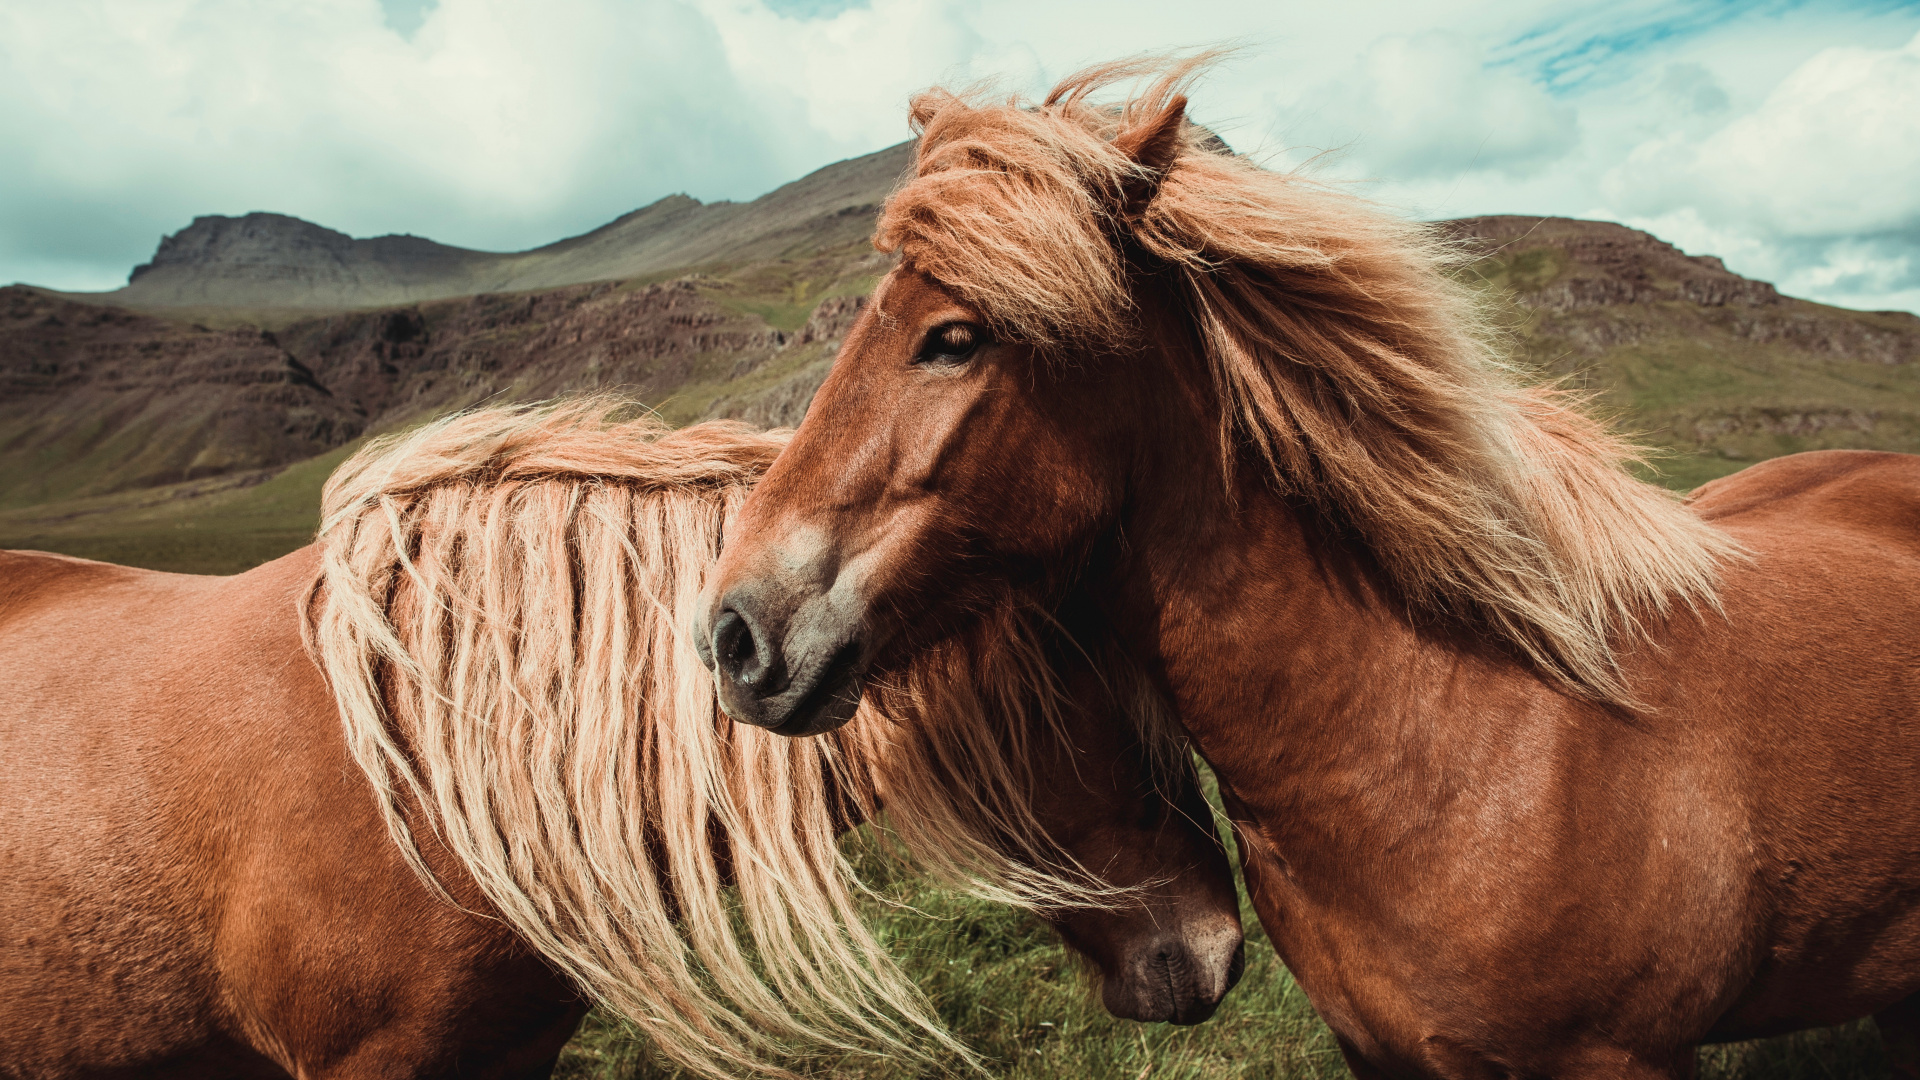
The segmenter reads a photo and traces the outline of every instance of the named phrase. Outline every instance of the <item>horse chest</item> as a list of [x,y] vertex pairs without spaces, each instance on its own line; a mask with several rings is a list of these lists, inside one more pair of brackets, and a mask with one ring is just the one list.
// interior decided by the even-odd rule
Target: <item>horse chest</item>
[[[1697,1037],[1723,1007],[1737,979],[1738,897],[1689,871],[1683,849],[1632,814],[1561,805],[1517,825],[1488,811],[1500,798],[1455,799],[1451,819],[1426,834],[1371,833],[1352,820],[1303,826],[1297,809],[1287,817],[1231,797],[1250,894],[1270,938],[1317,1009],[1353,1053],[1415,1075],[1475,1075],[1470,1059],[1497,1070],[1554,1072],[1554,1062],[1588,1044],[1604,1046],[1610,1028],[1646,1033],[1653,1043]],[[1612,829],[1583,823],[1610,816]]]

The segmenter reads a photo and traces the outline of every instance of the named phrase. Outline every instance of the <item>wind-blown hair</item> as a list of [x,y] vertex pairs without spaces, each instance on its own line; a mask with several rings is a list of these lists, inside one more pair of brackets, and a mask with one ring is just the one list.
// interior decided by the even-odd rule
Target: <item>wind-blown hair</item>
[[423,860],[410,819],[431,829],[507,923],[599,1003],[634,1022],[668,1055],[701,1075],[777,1071],[774,1055],[808,1047],[964,1054],[857,915],[858,886],[835,841],[839,832],[885,805],[893,829],[925,867],[985,895],[1035,908],[1122,901],[1051,844],[1030,812],[1026,741],[1062,735],[1046,644],[1033,623],[1008,611],[975,641],[940,650],[868,698],[855,720],[833,735],[793,740],[723,720],[709,674],[683,636],[727,522],[788,438],[721,421],[673,432],[649,417],[616,421],[606,399],[561,407],[490,409],[455,417],[364,448],[328,480],[323,512],[324,571],[306,607],[309,641],[335,693],[352,757],[370,780],[393,840],[421,878],[446,895]]
[[[1148,58],[1101,65],[1066,79],[1038,104],[929,89],[912,99],[909,116],[919,138],[915,171],[888,199],[874,239],[981,310],[998,333],[1055,354],[1069,349],[1125,356],[1142,348],[1136,289],[1162,288],[1187,319],[1218,396],[1220,461],[1230,483],[1237,461],[1249,458],[1281,491],[1307,498],[1362,539],[1414,610],[1466,618],[1495,632],[1576,693],[1628,705],[1616,647],[1678,604],[1715,607],[1716,563],[1738,549],[1666,493],[1625,471],[1638,453],[1561,393],[1532,384],[1498,355],[1477,297],[1448,273],[1456,255],[1432,227],[1405,221],[1347,192],[1218,151],[1210,133],[1184,121],[1185,90],[1213,57],[1178,60]],[[1144,91],[1113,104],[1090,100],[1115,84],[1146,82]]]

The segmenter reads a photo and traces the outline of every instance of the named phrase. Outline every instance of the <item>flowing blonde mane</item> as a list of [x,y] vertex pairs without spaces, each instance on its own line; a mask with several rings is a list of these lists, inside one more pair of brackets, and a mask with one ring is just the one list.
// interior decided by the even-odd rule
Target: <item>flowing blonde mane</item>
[[[1184,91],[1212,57],[1147,59],[1102,65],[1064,80],[1039,104],[930,90],[913,98],[910,115],[919,140],[915,174],[889,197],[874,238],[979,308],[1000,333],[1045,349],[1129,353],[1140,348],[1133,269],[1155,269],[1189,317],[1219,397],[1221,468],[1251,458],[1284,491],[1308,498],[1363,539],[1413,609],[1466,618],[1496,633],[1578,694],[1630,704],[1617,650],[1678,604],[1715,606],[1716,564],[1737,549],[1667,493],[1626,472],[1637,451],[1553,390],[1529,384],[1492,346],[1479,298],[1448,274],[1454,255],[1432,227],[1404,221],[1344,191],[1215,151],[1205,130],[1184,122]],[[1145,80],[1147,89],[1116,104],[1089,100],[1104,88]],[[1165,153],[1158,165],[1134,160],[1142,145]]]
[[477,883],[499,916],[603,1006],[633,1021],[669,1056],[700,1075],[776,1072],[775,1055],[815,1047],[965,1056],[856,913],[857,885],[835,842],[851,815],[870,818],[884,801],[890,826],[925,867],[981,894],[1032,907],[1110,903],[1119,898],[1052,845],[1030,813],[1024,740],[1061,735],[1052,676],[1036,625],[1009,611],[974,644],[942,650],[869,699],[853,722],[831,736],[791,740],[722,719],[709,675],[682,636],[726,524],[788,437],[725,422],[672,431],[648,417],[618,421],[608,400],[558,407],[491,409],[449,419],[363,449],[328,480],[323,511],[324,568],[307,610],[310,645],[334,689],[352,756],[371,782],[393,839],[420,877],[439,891],[407,822],[413,811]]

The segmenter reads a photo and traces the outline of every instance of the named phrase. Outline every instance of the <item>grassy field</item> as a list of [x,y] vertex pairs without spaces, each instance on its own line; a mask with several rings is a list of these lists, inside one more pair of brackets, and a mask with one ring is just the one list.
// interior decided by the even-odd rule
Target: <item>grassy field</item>
[[[1074,1078],[1106,1080],[1317,1080],[1348,1075],[1334,1040],[1274,953],[1243,895],[1242,910],[1248,941],[1246,975],[1212,1020],[1189,1028],[1118,1021],[1104,1013],[1087,966],[1058,944],[1050,930],[1031,916],[939,889],[914,873],[862,830],[848,840],[862,874],[888,901],[868,903],[868,916],[937,1006],[944,1021],[985,1059],[989,1075],[1007,1080]],[[1699,1052],[1701,1080],[1863,1080],[1885,1076],[1886,1067],[1874,1029],[1865,1023],[1776,1039],[1706,1048]],[[686,1075],[652,1058],[643,1040],[624,1026],[594,1013],[567,1050],[556,1075],[567,1080],[665,1080]],[[961,1075],[953,1061],[944,1070],[873,1058],[830,1057],[787,1062],[800,1076],[884,1080]]]
[[186,573],[238,573],[309,543],[318,524],[320,489],[327,475],[358,446],[352,444],[270,475],[248,474],[0,511],[0,548],[47,550],[106,561]]

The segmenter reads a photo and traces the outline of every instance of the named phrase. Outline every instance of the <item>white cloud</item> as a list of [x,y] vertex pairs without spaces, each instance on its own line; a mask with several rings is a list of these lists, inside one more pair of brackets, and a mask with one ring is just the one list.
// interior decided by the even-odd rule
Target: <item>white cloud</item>
[[[992,49],[963,13],[952,6],[905,0],[876,0],[869,6],[847,8],[829,19],[807,19],[777,13],[756,0],[707,0],[702,9],[716,26],[735,76],[754,92],[797,99],[807,126],[850,154],[903,140],[908,134],[903,120],[907,95],[945,77],[967,77],[969,63]],[[1012,58],[1014,67],[1031,66],[1031,56]]]
[[354,232],[411,231],[476,246],[519,247],[558,238],[560,229],[586,229],[654,197],[692,186],[710,195],[750,196],[785,178],[792,126],[781,122],[801,105],[750,95],[732,78],[721,39],[709,20],[680,3],[550,0],[535,7],[487,0],[450,0],[431,11],[409,41],[387,26],[373,0],[323,0],[272,8],[238,0],[78,0],[56,5],[14,4],[0,10],[0,140],[10,151],[0,162],[1,242],[46,241],[49,229],[88,230],[95,208],[122,217],[127,203],[151,208],[154,227],[176,229],[195,213],[279,209]]
[[1276,164],[1331,149],[1318,167],[1414,214],[1591,213],[1629,220],[1795,291],[1865,306],[1909,305],[1920,267],[1920,96],[1914,75],[1920,10],[1801,4],[1746,10],[1695,0],[1510,0],[1390,0],[1351,6],[1288,0],[1058,0],[549,0],[406,0],[403,19],[373,0],[308,0],[285,6],[238,0],[0,0],[0,281],[23,277],[62,287],[108,287],[196,214],[280,210],[361,236],[403,230],[466,246],[517,249],[576,233],[675,190],[706,198],[750,198],[814,167],[905,138],[904,99],[925,84],[998,75],[1009,89],[1034,93],[1084,63],[1175,46],[1240,41],[1245,51],[1208,77],[1195,97],[1195,117]]
[[1817,53],[1781,82],[1760,106],[1700,141],[1678,132],[1640,144],[1606,180],[1606,191],[1619,205],[1657,210],[1689,204],[1720,220],[1745,220],[1781,236],[1816,237],[1909,230],[1920,228],[1920,34],[1897,49],[1830,48]]
[[1579,139],[1576,109],[1551,97],[1542,85],[1509,69],[1490,66],[1484,52],[1454,32],[1436,31],[1412,36],[1396,35],[1380,38],[1341,77],[1308,96],[1328,142],[1336,145],[1349,137],[1348,153],[1374,175],[1408,179],[1450,177],[1481,170],[1527,177],[1570,151]]
[[1920,34],[1901,47],[1877,49],[1850,46],[1821,49],[1780,80],[1758,104],[1706,132],[1677,125],[1639,142],[1604,176],[1602,191],[1617,215],[1695,252],[1709,250],[1722,255],[1733,269],[1772,280],[1784,291],[1851,306],[1875,308],[1920,308]]

